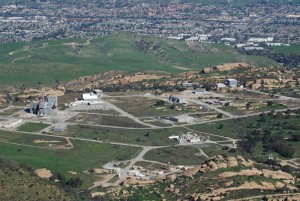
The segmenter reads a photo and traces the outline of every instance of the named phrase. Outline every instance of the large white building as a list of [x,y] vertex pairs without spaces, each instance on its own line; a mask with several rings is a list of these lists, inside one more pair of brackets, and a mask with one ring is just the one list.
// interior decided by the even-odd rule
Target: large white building
[[269,37],[265,38],[252,38],[248,39],[248,42],[258,42],[256,43],[265,42],[271,42],[275,39],[272,37]]
[[98,95],[94,93],[84,93],[83,95],[82,93],[81,99],[85,101],[97,101],[98,99]]

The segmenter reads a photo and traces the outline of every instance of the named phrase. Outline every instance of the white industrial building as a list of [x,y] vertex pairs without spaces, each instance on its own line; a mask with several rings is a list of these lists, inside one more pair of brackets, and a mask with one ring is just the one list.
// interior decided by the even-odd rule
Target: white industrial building
[[85,101],[97,101],[98,99],[98,95],[94,93],[85,93],[81,95],[81,99]]
[[187,142],[190,143],[201,143],[201,139],[199,138],[194,138],[192,139],[188,139]]
[[178,140],[179,141],[180,140],[180,136],[169,136],[169,139]]
[[236,79],[227,79],[225,83],[227,85],[229,86],[227,87],[237,87],[237,85],[238,83]]
[[185,41],[199,41],[199,37],[192,36],[192,37],[185,39]]
[[199,94],[197,95],[201,94],[205,94],[206,93],[206,89],[204,88],[197,88],[191,93],[195,94]]
[[218,88],[225,88],[226,86],[226,85],[222,83],[219,83],[215,86]]
[[95,90],[91,91],[99,97],[103,95],[103,91],[99,89],[93,89]]
[[233,38],[221,38],[221,41],[232,42],[233,42],[237,39]]
[[133,176],[143,179],[145,178],[145,175],[140,173],[140,171],[136,170],[129,170],[128,174],[131,176]]
[[183,40],[183,37],[179,36],[169,36],[168,39],[179,40]]
[[249,47],[244,47],[243,49],[248,51],[251,50],[264,50],[264,48],[263,47],[251,46]]
[[268,46],[290,46],[290,44],[282,43],[264,43]]
[[275,39],[272,37],[269,37],[265,38],[252,38],[248,39],[248,42],[258,42],[256,43],[265,42],[271,42]]
[[3,128],[15,128],[21,124],[22,124],[23,120],[22,122],[22,119],[12,118],[7,119],[1,118],[0,121],[0,127]]

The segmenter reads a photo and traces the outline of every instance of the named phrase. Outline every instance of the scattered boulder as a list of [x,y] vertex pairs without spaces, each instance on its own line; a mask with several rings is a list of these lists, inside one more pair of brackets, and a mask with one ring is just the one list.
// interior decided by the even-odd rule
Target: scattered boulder
[[251,160],[247,160],[241,156],[237,156],[237,159],[240,163],[241,164],[247,167],[253,167],[255,163],[255,162]]
[[201,166],[197,166],[193,168],[191,168],[187,170],[183,173],[183,176],[192,178],[198,171],[199,173],[199,169],[200,171]]
[[213,161],[209,161],[208,165],[210,166],[210,170],[213,171],[217,170],[218,169],[218,165]]
[[167,179],[165,175],[157,175],[155,178],[156,181],[162,180],[166,180]]
[[130,194],[129,191],[123,190],[122,193],[122,195],[129,195]]
[[106,194],[103,192],[95,192],[91,193],[92,198],[93,198],[97,196],[103,196]]
[[48,179],[52,176],[51,171],[45,168],[41,168],[43,169],[38,169],[34,172],[36,173],[38,177],[45,179]]
[[217,163],[218,168],[227,168],[227,163],[223,162],[218,164]]
[[213,70],[213,68],[209,67],[205,67],[207,68],[204,68],[202,72],[206,74],[212,72]]
[[226,182],[225,185],[227,187],[228,187],[232,186],[234,182],[232,181],[228,181],[230,182]]
[[281,182],[277,181],[275,185],[276,188],[279,189],[283,188],[283,187],[286,185]]
[[177,179],[177,175],[173,174],[171,174],[167,176],[167,180],[171,181],[172,182],[173,182]]
[[230,167],[237,167],[238,166],[238,162],[236,158],[234,157],[229,157],[228,160],[227,164],[229,168]]

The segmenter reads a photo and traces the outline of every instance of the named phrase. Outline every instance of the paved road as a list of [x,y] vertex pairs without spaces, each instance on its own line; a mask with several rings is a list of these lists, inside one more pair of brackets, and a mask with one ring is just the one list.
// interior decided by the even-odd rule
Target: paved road
[[[113,126],[98,124],[92,124],[94,125],[88,124],[81,124],[80,122],[80,125],[89,126],[99,127],[110,128],[116,128],[130,130],[146,130],[161,129],[174,128],[178,127],[182,127],[184,125],[176,125],[172,124],[171,126],[158,127],[160,126],[148,127],[144,128],[128,127]],[[184,124],[185,128],[187,126],[198,125],[202,124],[219,122],[228,120],[232,119],[236,119],[254,116],[256,116],[262,113],[267,113],[271,111],[272,110],[268,111],[254,113],[243,115],[236,116],[231,114],[231,117],[222,118],[218,119],[203,121],[199,122],[187,123],[189,124]],[[300,107],[292,107],[294,108],[289,108],[274,110],[276,112],[283,112],[289,110],[293,110],[300,109]],[[28,122],[33,122],[38,123],[42,121],[40,120],[25,120]],[[78,123],[64,122],[64,124],[71,125],[78,125]],[[46,123],[50,123],[48,124],[54,125],[53,123],[48,121],[43,121]],[[0,116],[2,118],[7,118],[7,116]],[[70,118],[77,114],[75,114],[68,118]]]
[[133,166],[136,162],[141,161],[151,162],[161,164],[166,165],[166,164],[155,161],[146,160],[143,158],[145,154],[151,150],[156,149],[167,147],[171,147],[169,146],[142,146],[142,150],[137,156],[130,160],[129,164],[126,167],[126,168],[121,169],[119,172],[120,179],[123,180],[128,176],[128,172]]
[[212,105],[208,104],[196,99],[186,99],[190,102],[195,103],[199,105],[203,106],[207,108],[212,109],[226,116],[230,117],[234,117],[235,116],[230,113],[222,110]]
[[[278,94],[272,94],[275,98],[276,97],[281,100],[291,100],[300,101],[300,99],[294,97],[290,97]],[[244,90],[249,91],[255,93],[257,93],[269,96],[272,95],[269,93],[268,93],[260,91],[253,90],[245,88],[244,89]]]
[[139,120],[140,119],[128,113],[116,106],[108,102],[103,100],[104,103],[110,108],[118,112],[122,115],[133,120],[138,123],[144,125],[148,127],[154,128],[158,127],[153,125],[147,124],[145,123]]

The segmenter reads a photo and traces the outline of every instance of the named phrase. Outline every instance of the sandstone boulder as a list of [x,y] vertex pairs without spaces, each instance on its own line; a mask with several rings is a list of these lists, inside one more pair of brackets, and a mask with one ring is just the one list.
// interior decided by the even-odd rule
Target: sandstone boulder
[[230,182],[226,182],[225,185],[227,187],[228,187],[232,186],[234,182],[232,181],[228,181]]
[[211,171],[214,171],[218,169],[218,165],[213,161],[209,161],[208,165],[209,165]]
[[218,168],[227,168],[227,163],[223,162],[221,163],[219,163],[217,164]]
[[172,181],[170,182],[174,182],[177,178],[177,175],[173,174],[167,176],[167,180]]
[[203,73],[206,73],[204,74],[212,72],[214,70],[210,67],[207,67],[203,69]]
[[284,172],[280,170],[276,171],[266,170],[268,169],[263,169],[262,172],[263,172],[263,176],[267,178],[279,179],[290,180],[294,180],[294,178],[291,174]]
[[237,167],[238,166],[238,162],[236,158],[234,157],[229,157],[228,160],[227,164],[229,168],[230,167]]
[[183,173],[183,176],[188,177],[193,177],[198,171],[199,173],[199,171],[201,167],[202,166],[197,166],[193,168],[191,168],[187,170]]

